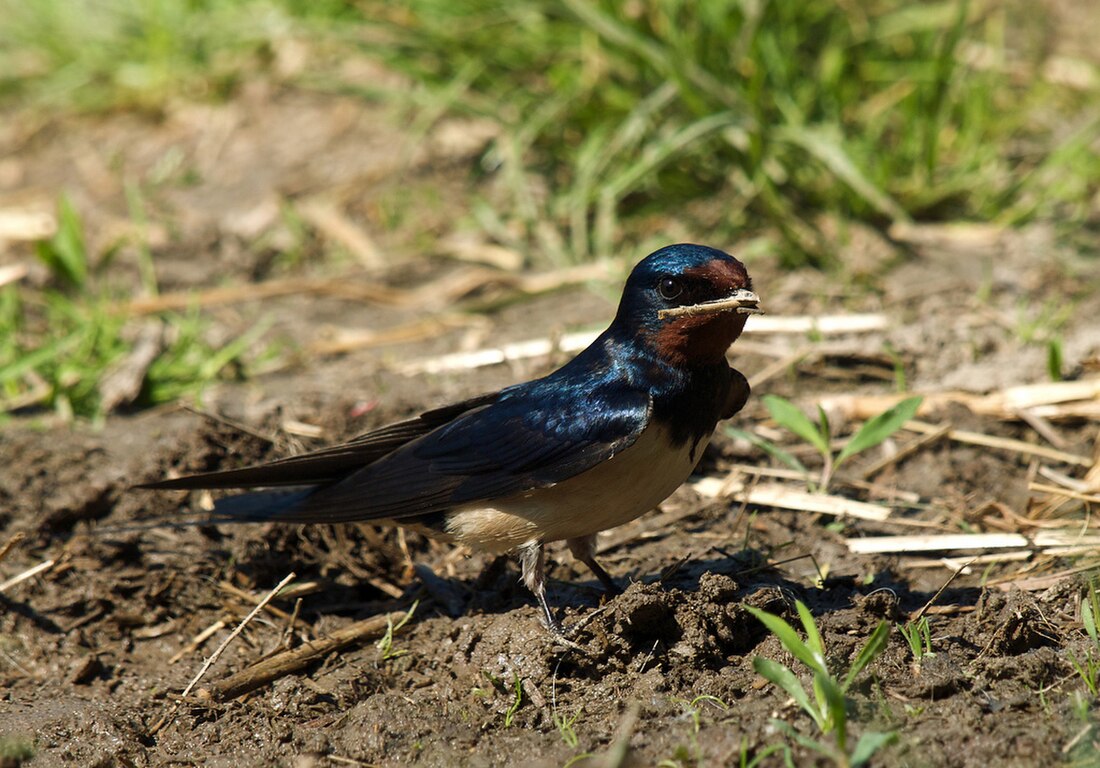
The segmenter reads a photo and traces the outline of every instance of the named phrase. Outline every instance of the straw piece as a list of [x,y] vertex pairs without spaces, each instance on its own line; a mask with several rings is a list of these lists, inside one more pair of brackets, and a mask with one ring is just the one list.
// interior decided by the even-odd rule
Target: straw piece
[[745,331],[747,333],[837,335],[885,330],[889,324],[887,316],[879,313],[855,313],[853,314],[824,316],[798,315],[776,317],[770,316],[766,317],[756,316],[749,318]]
[[1037,492],[1050,494],[1092,503],[1100,503],[1100,495],[1079,492],[1062,488],[1062,487],[1033,482],[1028,484],[1028,490]]
[[947,557],[929,558],[902,558],[899,562],[899,567],[903,569],[946,568],[953,571],[959,571],[966,576],[974,573],[971,566],[991,563],[1010,562],[1028,560],[1034,556],[1034,552],[1027,550],[1012,550],[974,556],[968,556],[965,560]]
[[1022,578],[1017,574],[991,579],[986,582],[987,586],[996,587],[1002,590],[1020,589],[1026,591],[1039,591],[1047,589],[1078,573],[1090,572],[1097,570],[1095,561],[1076,566],[1059,572],[1043,576],[1027,577]]
[[21,583],[32,578],[37,575],[52,568],[57,561],[53,559],[49,559],[32,567],[9,579],[0,584],[0,594]]
[[[1016,439],[997,437],[975,432],[951,429],[947,434],[948,439],[958,442],[995,448],[1030,456],[1036,456],[1063,463],[1086,467],[1093,467],[1093,460],[1084,457],[1044,446],[1039,446]],[[915,420],[910,420],[903,425],[905,429],[926,434],[934,433],[941,429],[941,426]]]
[[57,221],[55,216],[48,211],[19,207],[0,208],[0,244],[4,241],[23,241],[30,242],[47,239],[54,235],[57,230]]
[[877,505],[853,500],[843,497],[797,491],[781,485],[773,484],[762,484],[750,489],[748,493],[734,494],[734,498],[759,506],[769,506],[841,517],[848,517],[876,521],[885,521],[891,516],[891,510]]
[[[1100,409],[1100,379],[1076,380],[1010,387],[984,396],[959,390],[923,393],[923,401],[917,415],[924,415],[941,409],[949,403],[961,403],[974,413],[1005,419],[1019,418],[1019,411],[1028,410],[1036,418],[1051,419],[1073,414],[1076,407],[1083,413],[1092,413]],[[914,393],[882,395],[838,395],[821,398],[819,402],[828,412],[842,414],[847,420],[864,421],[886,410]]]
[[890,508],[831,495],[810,493],[779,484],[757,484],[746,489],[744,484],[730,477],[725,478],[703,477],[691,483],[691,487],[702,496],[709,498],[729,497],[739,501],[760,506],[767,506],[841,517],[850,517],[881,522],[889,519],[891,512]]
[[[20,264],[6,265],[0,267],[0,287],[22,280],[28,273],[27,266]],[[0,238],[1,243],[3,238]]]
[[1100,534],[1084,534],[1074,531],[1044,530],[1029,536],[1013,533],[956,534],[932,535],[905,535],[846,539],[850,551],[857,554],[876,554],[910,552],[976,550],[1024,548],[1073,547],[1077,549],[1100,548]]
[[899,448],[896,452],[877,461],[865,470],[863,474],[864,479],[869,479],[891,466],[898,463],[925,448],[937,442],[951,432],[950,424],[944,424],[934,431],[927,433],[916,439],[911,441]]
[[170,658],[167,663],[171,665],[176,663],[185,656],[195,651],[212,636],[228,625],[224,620],[218,620],[194,636],[189,643]]
[[[470,369],[549,355],[555,351],[574,353],[583,350],[597,338],[597,332],[586,331],[566,334],[555,342],[549,338],[541,338],[508,344],[504,346],[413,360],[396,365],[395,370],[406,375],[431,374]],[[857,314],[819,317],[809,316],[792,316],[786,317],[750,316],[743,334],[803,334],[812,332],[823,335],[857,333],[880,330],[886,327],[886,316],[877,314]]]
[[354,222],[332,202],[319,197],[299,201],[296,207],[297,212],[323,236],[343,246],[364,266],[370,268],[379,268],[385,265],[385,259],[378,247],[366,230]]

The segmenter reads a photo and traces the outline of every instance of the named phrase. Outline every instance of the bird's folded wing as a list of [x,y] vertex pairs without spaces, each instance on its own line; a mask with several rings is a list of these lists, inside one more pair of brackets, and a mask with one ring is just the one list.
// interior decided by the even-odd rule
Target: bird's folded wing
[[216,512],[284,522],[340,522],[406,518],[446,511],[460,506],[485,502],[553,485],[597,465],[632,444],[645,428],[652,406],[647,393],[620,389],[558,395],[513,389],[493,403],[462,414],[449,423],[414,440],[340,480],[287,499],[287,503],[273,505],[266,513],[230,498]]
[[137,488],[169,490],[222,489],[316,485],[334,482],[390,453],[408,443],[455,419],[462,414],[494,402],[502,393],[494,392],[423,413],[418,417],[386,426],[359,436],[345,443],[259,465],[194,475],[137,485]]

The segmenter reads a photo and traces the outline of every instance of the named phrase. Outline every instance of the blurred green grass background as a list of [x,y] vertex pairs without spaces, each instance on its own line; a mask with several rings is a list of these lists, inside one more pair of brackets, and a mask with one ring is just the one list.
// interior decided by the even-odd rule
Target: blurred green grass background
[[833,257],[810,221],[821,212],[881,225],[908,221],[983,221],[1011,224],[1046,218],[1067,229],[1094,217],[1100,170],[1100,100],[1095,66],[1076,82],[1050,76],[1051,29],[1034,5],[1005,2],[769,2],[758,0],[591,2],[584,0],[412,0],[402,3],[283,0],[38,0],[28,4],[3,0],[0,33],[0,98],[80,110],[155,109],[172,98],[230,99],[238,85],[271,63],[278,41],[293,36],[324,52],[323,64],[297,76],[301,86],[363,91],[362,84],[341,81],[339,62],[351,56],[370,56],[411,77],[417,88],[391,92],[372,90],[365,97],[401,99],[428,120],[447,114],[477,115],[497,121],[504,130],[480,168],[504,175],[511,197],[505,217],[521,219],[535,260],[578,261],[611,253],[634,221],[652,215],[682,214],[711,230],[716,240],[775,230],[787,263],[827,265]]
[[[491,238],[506,234],[532,265],[553,266],[610,256],[627,244],[658,245],[671,219],[701,240],[765,247],[789,266],[836,267],[835,244],[821,234],[820,220],[860,222],[883,231],[912,222],[1052,223],[1063,238],[1095,231],[1100,207],[1100,78],[1096,64],[1059,54],[1050,20],[1032,4],[1003,0],[915,3],[902,0],[770,2],[763,0],[632,0],[625,2],[574,0],[411,0],[403,3],[288,0],[0,0],[0,107],[50,113],[139,111],[154,114],[175,100],[230,100],[249,79],[268,76],[292,87],[389,100],[407,110],[414,131],[453,115],[497,123],[498,134],[471,172],[497,181],[497,194],[471,202],[475,218]],[[39,251],[58,276],[61,293],[82,305],[76,326],[87,326],[104,296],[90,296],[79,248],[56,240]],[[0,343],[0,381],[10,399],[22,391],[27,356],[42,346],[35,333],[12,333]],[[365,57],[403,76],[408,87],[369,85],[347,75],[347,61]],[[127,347],[110,343],[83,377],[37,369],[53,385],[53,404],[68,380],[96,379]],[[309,67],[280,75],[278,57],[287,39],[309,47]],[[18,300],[8,297],[0,306],[7,327],[27,331]],[[80,391],[65,397],[78,413],[95,413],[95,395]],[[206,367],[173,375],[206,380],[219,373]],[[60,328],[75,312],[67,307],[54,310]],[[151,382],[150,393],[182,391]]]

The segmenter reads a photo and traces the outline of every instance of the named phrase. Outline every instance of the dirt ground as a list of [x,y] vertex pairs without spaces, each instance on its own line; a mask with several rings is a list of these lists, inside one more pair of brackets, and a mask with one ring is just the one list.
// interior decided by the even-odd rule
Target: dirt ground
[[[352,299],[315,291],[211,305],[217,331],[231,338],[263,318],[293,364],[206,392],[203,415],[174,407],[111,415],[102,428],[57,424],[42,412],[18,415],[0,435],[0,544],[26,534],[0,562],[0,582],[50,559],[53,565],[0,594],[0,734],[12,766],[23,743],[34,766],[641,765],[732,765],[784,739],[769,722],[778,717],[811,736],[812,721],[752,670],[757,654],[798,666],[743,606],[759,606],[795,621],[794,599],[805,601],[822,627],[831,663],[842,671],[881,618],[900,623],[930,601],[933,655],[917,667],[898,633],[851,691],[853,732],[897,730],[900,738],[874,758],[881,765],[932,766],[1100,764],[1095,706],[1070,661],[1088,654],[1079,611],[1090,559],[1032,552],[1017,561],[971,566],[937,595],[954,571],[935,555],[853,555],[845,539],[886,534],[1041,530],[1052,520],[1089,521],[1086,504],[1065,503],[1048,519],[1047,496],[1028,488],[1043,469],[1080,480],[1088,468],[942,439],[862,484],[863,470],[885,454],[878,449],[844,467],[833,492],[892,506],[892,520],[880,523],[758,507],[684,487],[656,511],[605,536],[602,560],[630,588],[602,608],[598,584],[562,550],[552,549],[551,598],[578,629],[569,648],[546,633],[514,563],[371,527],[144,526],[148,521],[202,520],[202,497],[128,490],[132,483],[274,457],[331,442],[429,407],[547,372],[565,359],[560,353],[463,371],[404,375],[398,364],[454,351],[596,327],[612,314],[619,284],[614,278],[524,298],[489,284],[450,299],[494,305],[482,320],[454,320],[452,307]],[[228,284],[326,275],[369,289],[454,286],[473,268],[440,252],[462,232],[475,187],[467,168],[492,134],[483,124],[446,123],[412,146],[384,108],[255,84],[239,100],[222,106],[181,106],[156,117],[0,120],[0,199],[35,203],[66,187],[83,213],[95,251],[127,233],[126,181],[145,183],[151,244],[163,293]],[[898,365],[913,391],[989,391],[1048,380],[1046,330],[1061,337],[1067,376],[1093,378],[1100,349],[1100,236],[1084,232],[1071,250],[1047,227],[1019,230],[918,228],[895,243],[860,227],[837,233],[843,272],[781,272],[763,255],[748,264],[770,316],[882,312],[886,330],[840,336],[746,334],[731,358],[751,378],[783,358],[790,364],[760,385],[734,425],[746,430],[769,425],[759,395],[773,391],[808,406],[824,394],[893,392]],[[261,596],[292,571],[303,588],[253,620],[198,684],[204,690],[282,647],[300,647],[358,620],[419,605],[388,650],[359,642],[239,698],[222,702],[180,693]],[[1095,457],[1097,421],[1057,421],[1046,436],[1021,419],[996,419],[951,404],[925,420]],[[326,258],[340,238],[321,224],[292,228],[284,205],[320,199],[370,235],[385,264],[372,265],[369,247]],[[397,344],[323,355],[316,344],[358,331],[408,328],[435,310],[441,325]],[[702,475],[723,478],[736,465],[773,466],[762,452],[720,433],[699,467]],[[110,269],[112,280],[137,282],[135,249],[123,245]],[[812,764],[812,753],[795,747],[795,763]]]

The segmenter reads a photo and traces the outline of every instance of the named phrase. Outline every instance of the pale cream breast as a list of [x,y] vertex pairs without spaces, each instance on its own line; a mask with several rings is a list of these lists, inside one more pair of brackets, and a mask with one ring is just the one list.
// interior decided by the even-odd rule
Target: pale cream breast
[[709,434],[694,444],[689,442],[673,449],[667,430],[651,424],[631,446],[586,472],[552,486],[499,500],[489,507],[483,505],[454,511],[448,518],[447,533],[456,540],[477,549],[504,552],[534,541],[549,542],[586,536],[618,526],[644,514],[666,498],[687,479],[710,439]]

